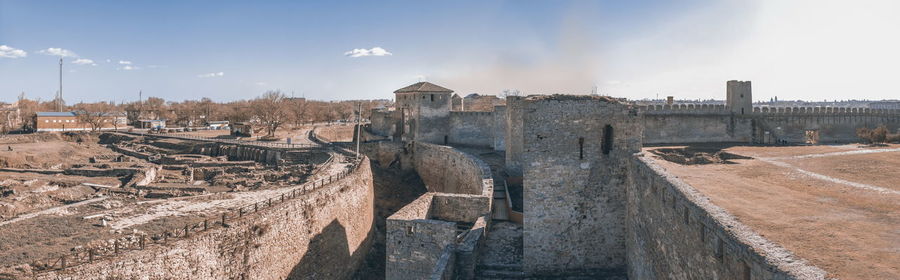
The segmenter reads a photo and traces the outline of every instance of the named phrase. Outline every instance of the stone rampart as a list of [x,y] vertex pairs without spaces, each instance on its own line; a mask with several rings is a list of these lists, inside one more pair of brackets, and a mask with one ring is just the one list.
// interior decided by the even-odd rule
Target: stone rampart
[[489,197],[493,195],[493,180],[489,166],[478,158],[460,151],[452,147],[419,142],[415,142],[413,152],[413,158],[415,169],[425,184],[429,192],[483,195]]
[[637,154],[629,166],[629,182],[627,189],[626,242],[629,279],[824,279],[825,271],[808,264],[785,249],[765,239],[721,208],[712,204],[707,197],[654,163],[653,159]]
[[736,116],[726,112],[709,112],[699,113],[695,111],[682,111],[685,113],[645,114],[643,120],[643,144],[691,143],[732,142],[750,143],[752,139],[753,123],[751,119]]
[[36,274],[35,279],[75,279],[89,277],[95,279],[348,279],[363,261],[371,245],[374,221],[374,196],[371,170],[368,161],[364,159],[357,167],[343,174],[340,179],[330,182],[311,183],[286,192],[284,196],[271,198],[267,201],[262,201],[258,211],[254,212],[255,206],[225,213],[224,225],[215,217],[198,229],[196,225],[181,233],[166,234],[164,238],[141,241],[140,248],[116,248],[117,254],[105,257],[91,255],[90,263],[86,254],[81,255],[83,263],[75,265],[76,257],[70,256],[67,267],[65,260],[56,263],[57,268]]
[[673,105],[648,105],[640,107],[644,115],[644,144],[651,144],[720,142],[763,143],[836,143],[861,141],[856,134],[856,129],[863,127],[873,128],[883,124],[891,131],[898,131],[900,127],[900,110],[859,108],[813,107],[754,107],[751,113],[743,115],[732,114],[728,108],[723,105],[701,104],[675,104]]
[[494,138],[494,118],[492,112],[460,111],[451,111],[449,119],[449,130],[448,143],[451,144],[488,147],[492,147]]

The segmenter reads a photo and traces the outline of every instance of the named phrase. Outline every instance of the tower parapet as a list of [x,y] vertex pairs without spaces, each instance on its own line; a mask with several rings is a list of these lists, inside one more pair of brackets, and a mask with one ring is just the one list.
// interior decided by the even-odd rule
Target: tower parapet
[[752,100],[751,81],[742,81],[732,80],[727,82],[726,105],[730,112],[737,115],[741,115],[750,114],[752,111]]

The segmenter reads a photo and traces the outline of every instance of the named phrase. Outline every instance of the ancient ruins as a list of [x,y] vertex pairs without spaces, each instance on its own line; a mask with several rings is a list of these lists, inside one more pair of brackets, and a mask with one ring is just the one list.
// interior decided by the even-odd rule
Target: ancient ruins
[[375,109],[364,125],[322,125],[298,132],[292,143],[250,141],[185,132],[148,134],[132,131],[22,135],[3,138],[0,174],[0,278],[25,279],[379,279],[834,279],[900,278],[899,256],[900,145],[858,145],[857,128],[883,125],[895,133],[900,127],[900,111],[887,109],[754,107],[750,82],[727,81],[725,105],[691,104],[639,105],[624,99],[595,95],[549,95],[509,96],[501,106],[493,99],[478,103],[482,111],[462,110],[464,102],[449,89],[424,81],[396,90],[394,107]]

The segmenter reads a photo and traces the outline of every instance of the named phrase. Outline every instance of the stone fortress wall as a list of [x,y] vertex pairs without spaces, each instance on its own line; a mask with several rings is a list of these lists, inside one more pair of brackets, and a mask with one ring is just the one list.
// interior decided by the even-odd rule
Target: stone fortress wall
[[333,181],[310,183],[261,203],[258,212],[243,207],[241,213],[224,213],[222,220],[215,219],[198,228],[179,233],[175,232],[164,240],[146,243],[143,248],[126,250],[112,257],[94,259],[92,262],[35,275],[35,279],[67,279],[93,275],[107,278],[212,279],[348,279],[363,261],[371,246],[374,222],[374,195],[372,175],[368,160],[364,160]]
[[365,152],[385,160],[396,159],[402,167],[412,167],[422,179],[428,192],[388,217],[386,237],[387,279],[432,279],[443,274],[469,279],[473,278],[477,258],[476,251],[484,236],[490,220],[493,185],[490,168],[479,159],[451,147],[421,142],[415,142],[400,148],[390,142],[366,143]]
[[[523,176],[525,203],[523,267],[532,277],[573,274],[597,276],[626,275],[632,279],[820,279],[826,273],[757,234],[722,209],[712,204],[693,188],[668,174],[639,152],[643,144],[728,143],[766,144],[789,143],[824,143],[857,141],[856,128],[886,125],[895,132],[900,124],[900,111],[832,108],[753,108],[749,82],[728,81],[726,105],[664,105],[636,106],[600,96],[508,96],[506,106],[495,106],[495,111],[465,115],[450,111],[449,144],[489,147],[506,152],[505,172],[511,176]],[[391,231],[396,245],[389,244],[388,274],[401,279],[453,279],[470,279],[461,267],[459,251],[451,250],[450,224],[437,223],[432,208],[437,194],[428,194],[398,212]],[[460,165],[460,157],[449,155],[453,148],[421,143],[445,144],[433,139],[411,137],[403,139],[408,146],[422,147],[423,155],[414,155],[419,173],[454,186],[462,184],[456,176],[477,177],[477,172],[448,171],[439,169],[472,168],[469,164]],[[374,134],[387,135],[398,130],[388,118],[370,127]],[[399,245],[403,240],[429,248],[419,251],[410,245]],[[466,192],[463,188],[445,186],[440,191]],[[445,155],[426,155],[436,150]]]
[[793,256],[789,251],[769,241],[738,221],[724,210],[713,204],[701,193],[655,164],[653,159],[638,154],[629,164],[629,183],[625,185],[627,211],[625,223],[627,229],[626,246],[629,279],[825,279],[825,272]]
[[495,120],[493,116],[494,112],[465,111],[450,111],[450,117],[449,136],[448,140],[449,144],[455,144],[494,147],[494,142]]

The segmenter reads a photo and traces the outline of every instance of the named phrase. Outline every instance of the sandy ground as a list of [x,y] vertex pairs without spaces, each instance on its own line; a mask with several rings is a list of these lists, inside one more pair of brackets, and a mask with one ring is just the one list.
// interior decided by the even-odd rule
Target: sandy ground
[[[98,155],[117,155],[117,154],[101,145],[94,143],[81,143],[61,141],[49,141],[51,142],[11,144],[4,144],[0,145],[0,167],[19,168],[43,168],[64,169],[72,163],[88,163],[88,158]],[[10,146],[14,151],[7,150]]]
[[[845,279],[900,279],[900,193],[890,192],[900,187],[900,165],[897,160],[900,152],[892,151],[900,145],[884,147],[859,147],[855,145],[838,146],[778,147],[728,147],[724,151],[754,158],[733,160],[734,164],[681,165],[661,160],[658,161],[662,166],[708,196],[717,205],[721,206],[768,239],[781,245],[827,271],[830,277]],[[857,151],[882,150],[863,153]],[[862,186],[881,188],[871,189]]]

